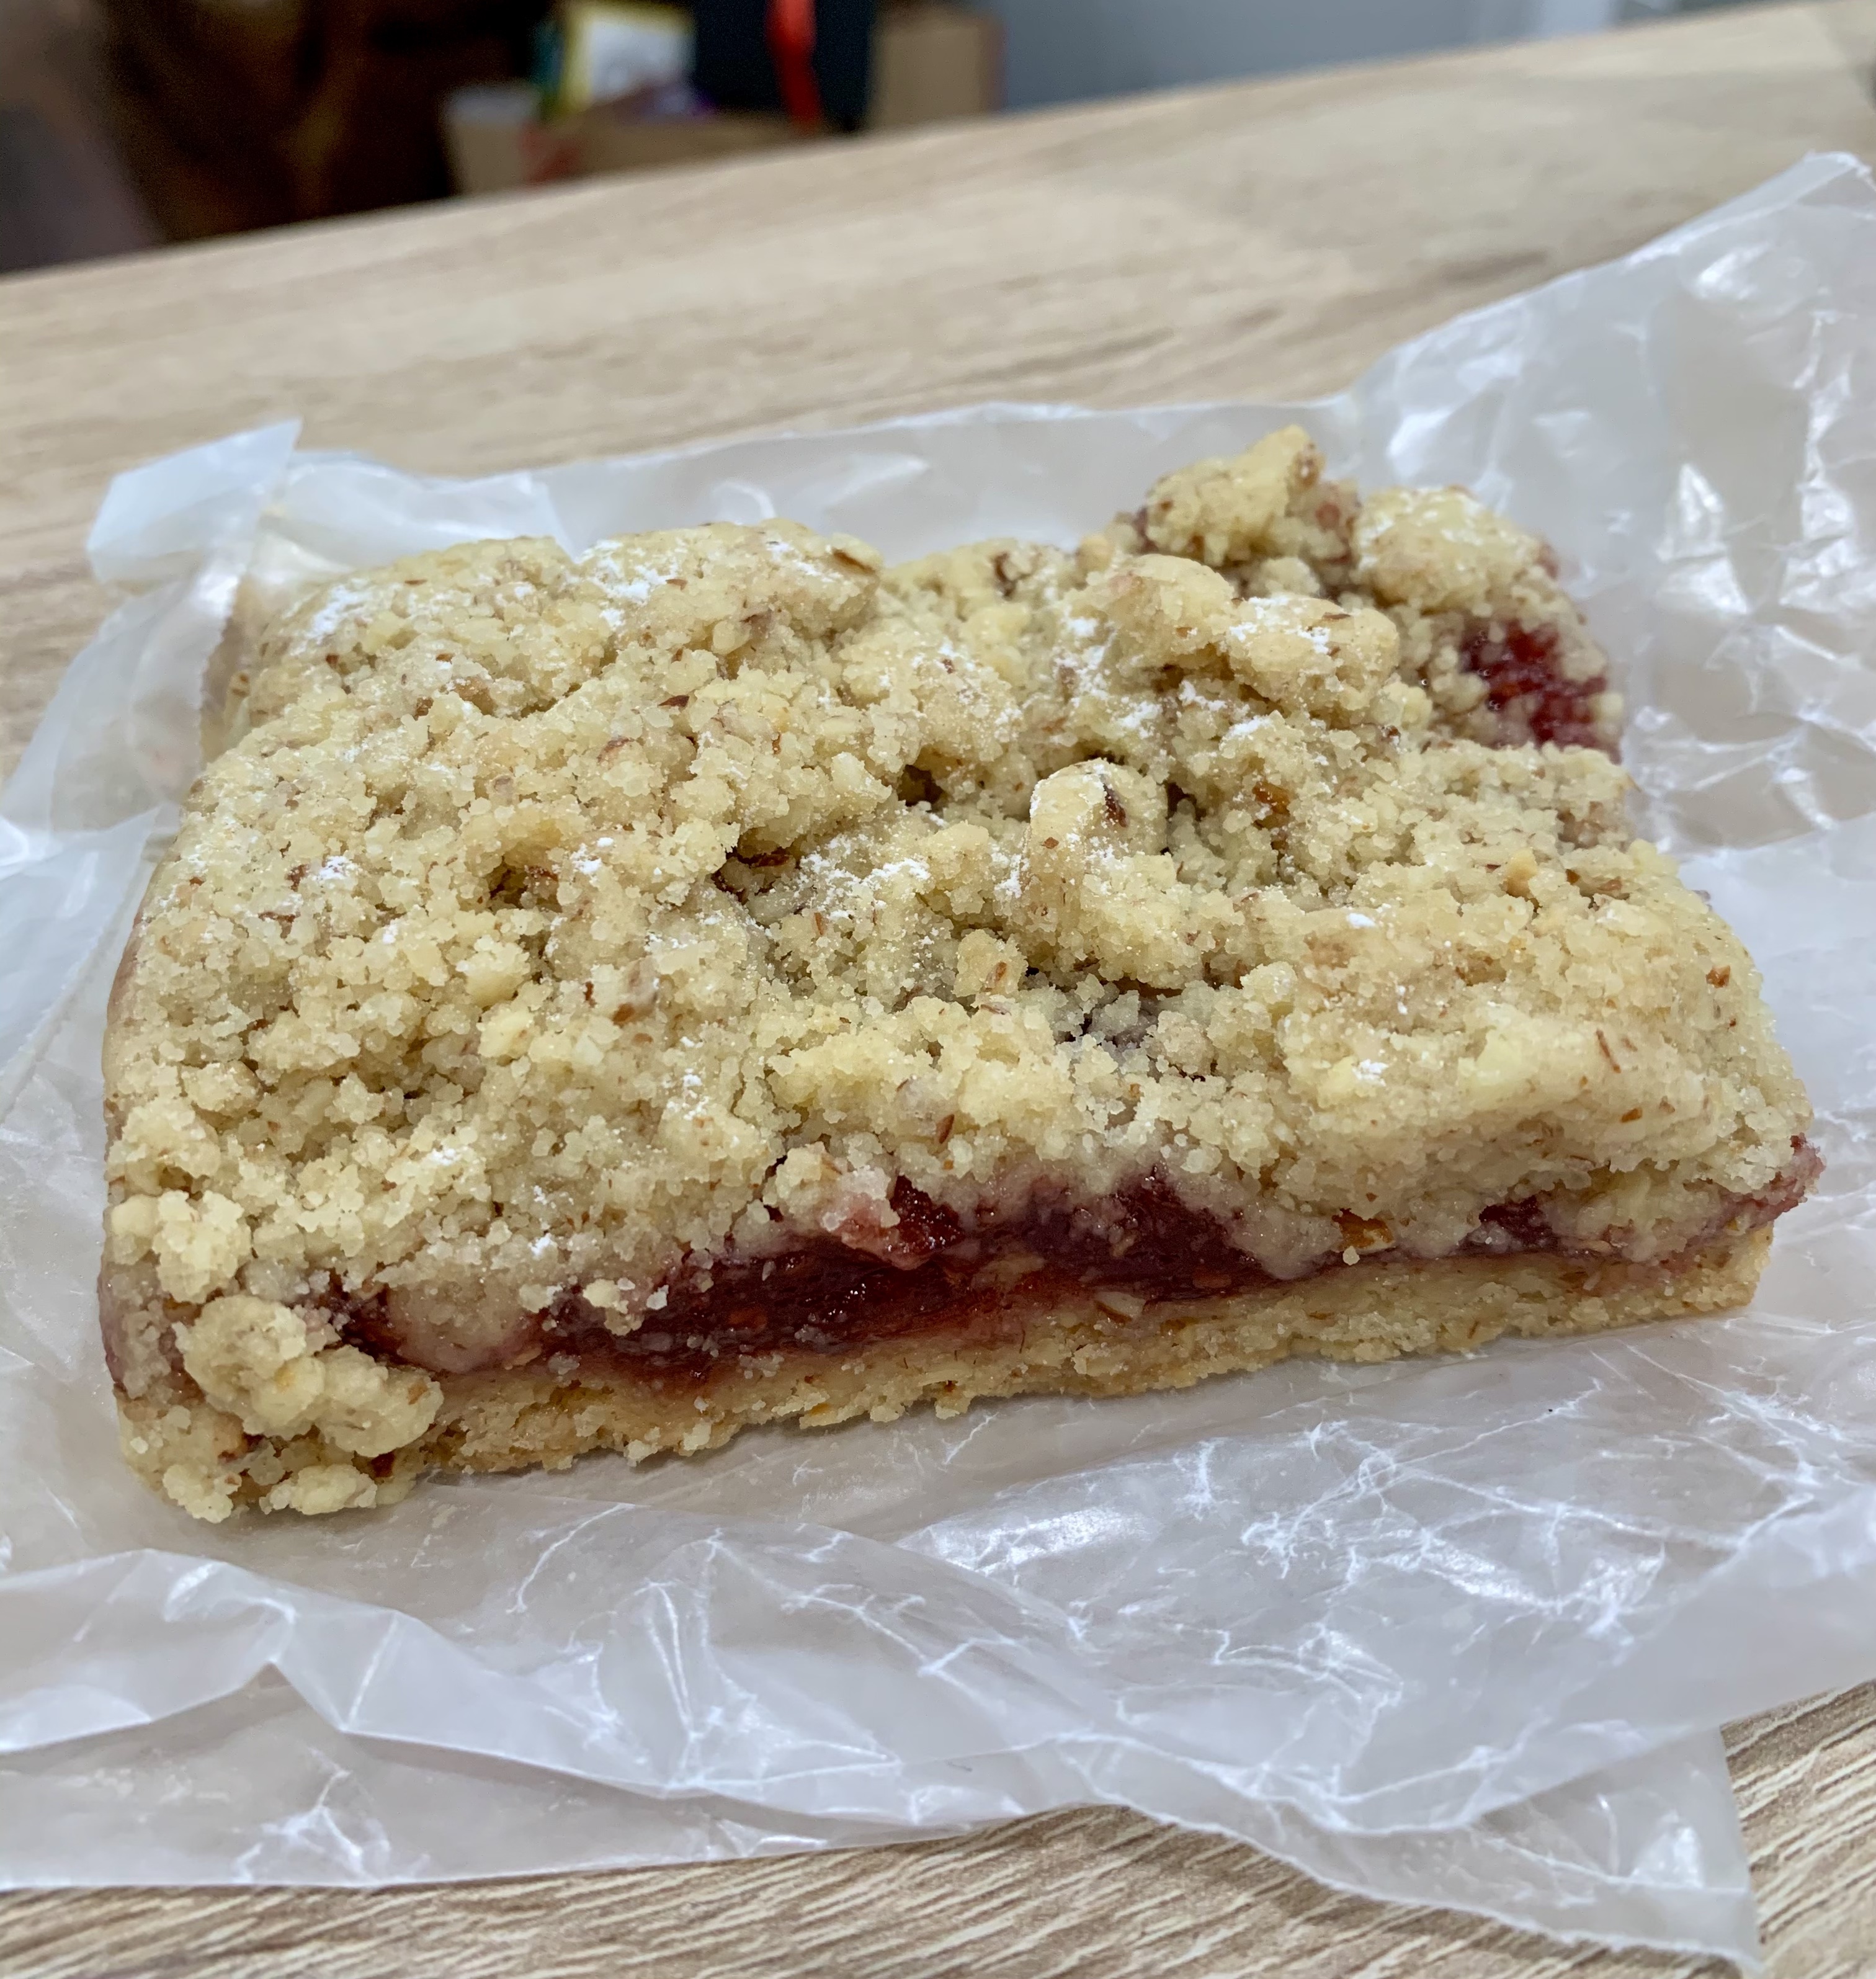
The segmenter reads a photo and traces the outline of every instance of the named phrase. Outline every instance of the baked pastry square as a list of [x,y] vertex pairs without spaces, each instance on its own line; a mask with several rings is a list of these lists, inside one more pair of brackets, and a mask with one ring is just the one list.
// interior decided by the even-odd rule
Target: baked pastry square
[[887,571],[866,545],[781,522],[646,535],[572,558],[548,542],[481,542],[343,578],[269,629],[144,903],[114,990],[105,1049],[110,1192],[101,1313],[128,1460],[179,1506],[213,1520],[241,1505],[314,1512],[390,1502],[424,1469],[564,1465],[587,1450],[698,1452],[764,1421],[819,1425],[1028,1391],[1134,1394],[1307,1352],[1364,1360],[1717,1309],[1750,1294],[1776,1217],[1808,1186],[1808,1109],[1735,936],[1627,825],[1619,767],[1606,668],[1536,542],[1452,490],[1357,499],[1294,430],[1163,482],[1142,509],[1076,552],[983,543]]

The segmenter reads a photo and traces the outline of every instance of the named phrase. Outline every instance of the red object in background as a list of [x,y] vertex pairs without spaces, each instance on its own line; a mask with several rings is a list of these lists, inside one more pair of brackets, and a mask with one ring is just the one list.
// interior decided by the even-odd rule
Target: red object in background
[[819,124],[823,120],[821,104],[813,66],[815,35],[815,0],[769,0],[767,17],[767,35],[784,100],[791,118],[799,124]]

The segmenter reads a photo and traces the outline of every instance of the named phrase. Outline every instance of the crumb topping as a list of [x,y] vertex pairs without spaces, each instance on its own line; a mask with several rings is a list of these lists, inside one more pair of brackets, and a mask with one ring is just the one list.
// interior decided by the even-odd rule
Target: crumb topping
[[1241,595],[1306,593],[1381,609],[1393,620],[1400,641],[1400,671],[1428,693],[1436,724],[1453,734],[1495,745],[1546,741],[1617,751],[1622,709],[1607,681],[1607,663],[1557,579],[1556,562],[1549,547],[1458,488],[1384,489],[1363,502],[1352,483],[1325,479],[1320,452],[1299,429],[1284,429],[1235,459],[1203,461],[1163,478],[1136,517],[1120,519],[1100,542],[1125,551],[1158,549],[1219,569]]
[[[300,605],[266,635],[230,748],[205,770],[147,900],[108,1038],[111,1303],[147,1318],[114,1342],[115,1371],[133,1395],[176,1364],[247,1431],[370,1457],[419,1434],[436,1414],[436,1385],[343,1342],[346,1302],[377,1298],[386,1339],[439,1374],[535,1351],[536,1317],[572,1297],[621,1336],[645,1325],[679,1267],[781,1253],[810,1238],[893,1258],[902,1182],[966,1230],[1034,1202],[1099,1202],[1154,1178],[1279,1278],[1384,1244],[1407,1258],[1449,1255],[1507,1203],[1529,1204],[1553,1239],[1643,1261],[1678,1255],[1727,1201],[1772,1190],[1809,1114],[1736,938],[1625,824],[1623,773],[1589,741],[1614,735],[1606,668],[1536,541],[1457,491],[1386,491],[1362,503],[1294,430],[1161,482],[1140,513],[1069,553],[1015,542],[977,544],[887,571],[867,545],[781,522],[680,530],[609,542],[576,559],[545,541],[474,544],[348,577]],[[367,1490],[359,1470],[320,1461],[273,1484],[292,1503]]]

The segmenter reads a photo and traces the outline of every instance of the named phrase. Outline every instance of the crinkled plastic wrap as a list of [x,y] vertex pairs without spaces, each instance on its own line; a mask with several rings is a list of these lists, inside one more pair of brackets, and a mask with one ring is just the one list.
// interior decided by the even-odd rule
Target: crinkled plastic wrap
[[[0,1877],[13,1884],[262,1881],[350,1884],[715,1858],[908,1838],[1079,1802],[1107,1802],[1245,1838],[1337,1885],[1584,1936],[1755,1956],[1752,1903],[1717,1728],[1740,1715],[1876,1674],[1876,187],[1853,161],[1819,158],[1636,255],[1465,318],[1397,352],[1334,400],[1118,413],[1013,407],[459,482],[296,449],[290,426],[247,434],[144,467],[113,485],[91,543],[98,572],[129,595],[69,672],[0,810]],[[1294,415],[1363,483],[1462,482],[1550,537],[1625,677],[1642,820],[1745,936],[1820,1112],[1822,1192],[1785,1222],[1757,1304],[1738,1317],[1373,1368],[1303,1363],[1134,1401],[1028,1400],[823,1434],[764,1429],[703,1460],[429,1484],[386,1513],[197,1526],[149,1495],[121,1464],[96,1334],[103,999],[136,895],[195,767],[201,681],[244,575],[269,586],[476,535],[542,532],[572,546],[651,525],[784,514],[905,554],[999,532],[1072,542],[1177,462],[1237,447]]]

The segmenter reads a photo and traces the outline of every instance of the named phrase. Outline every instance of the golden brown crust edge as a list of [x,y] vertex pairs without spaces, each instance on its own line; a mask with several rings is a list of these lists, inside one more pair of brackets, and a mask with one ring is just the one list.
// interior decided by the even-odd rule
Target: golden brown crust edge
[[427,1433],[381,1459],[362,1460],[309,1437],[277,1454],[206,1401],[185,1375],[172,1375],[139,1399],[118,1397],[124,1454],[147,1482],[197,1516],[218,1520],[240,1505],[321,1512],[393,1503],[425,1471],[563,1468],[592,1451],[619,1451],[635,1462],[664,1450],[687,1454],[721,1446],[745,1427],[779,1421],[824,1428],[863,1416],[887,1421],[925,1402],[949,1416],[982,1399],[1035,1394],[1122,1396],[1185,1387],[1301,1354],[1359,1362],[1476,1349],[1498,1338],[1578,1335],[1735,1308],[1750,1300],[1771,1248],[1769,1227],[1729,1238],[1671,1265],[1639,1266],[1553,1255],[1367,1263],[1231,1298],[1154,1307],[1132,1321],[1088,1298],[986,1333],[941,1333],[877,1343],[836,1356],[793,1355],[770,1373],[729,1366],[707,1387],[657,1389],[629,1375],[567,1382],[530,1369],[442,1377],[442,1404]]

